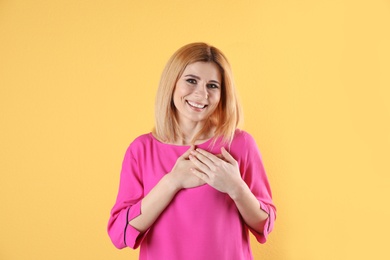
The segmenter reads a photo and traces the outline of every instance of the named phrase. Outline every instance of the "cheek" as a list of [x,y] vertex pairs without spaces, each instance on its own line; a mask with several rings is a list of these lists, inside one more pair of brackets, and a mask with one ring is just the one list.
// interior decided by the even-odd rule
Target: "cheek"
[[179,86],[177,86],[174,93],[174,99],[175,97],[178,101],[179,100],[186,96],[187,94],[188,96],[188,91],[185,87]]
[[180,87],[177,85],[176,86],[173,93],[173,98],[176,99],[180,97],[181,95]]
[[177,87],[174,92],[173,97],[173,103],[176,108],[179,108],[183,106],[185,98],[188,94],[183,88]]
[[173,103],[176,108],[178,108],[178,105],[180,108],[181,100],[180,95],[174,95],[173,98]]
[[213,93],[215,94],[211,95],[211,98],[215,106],[217,106],[220,101],[221,97],[220,91],[219,93]]

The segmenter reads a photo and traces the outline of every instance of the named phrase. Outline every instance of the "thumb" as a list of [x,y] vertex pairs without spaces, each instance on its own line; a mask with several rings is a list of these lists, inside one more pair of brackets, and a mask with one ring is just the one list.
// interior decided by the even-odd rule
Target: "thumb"
[[234,158],[230,155],[230,152],[229,154],[223,146],[221,149],[221,153],[224,158],[225,158],[227,162],[232,163],[232,164],[236,162]]

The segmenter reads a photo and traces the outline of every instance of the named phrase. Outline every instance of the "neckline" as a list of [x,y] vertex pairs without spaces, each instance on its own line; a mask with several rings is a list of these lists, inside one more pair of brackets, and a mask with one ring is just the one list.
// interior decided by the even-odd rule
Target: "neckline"
[[[183,148],[189,148],[192,146],[190,145],[182,145],[166,143],[162,142],[155,137],[152,133],[151,131],[149,134],[150,138],[156,142],[160,144],[174,147]],[[212,142],[213,138],[213,137],[199,144],[194,145],[197,147],[204,146],[202,147],[207,146]]]

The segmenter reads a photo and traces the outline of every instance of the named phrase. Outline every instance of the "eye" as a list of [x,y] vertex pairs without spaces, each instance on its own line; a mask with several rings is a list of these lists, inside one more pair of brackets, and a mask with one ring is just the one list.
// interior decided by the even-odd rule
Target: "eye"
[[211,89],[215,89],[219,87],[217,86],[219,85],[211,83],[206,86]]
[[191,84],[195,84],[198,82],[194,79],[190,78],[185,80],[187,81],[187,82]]

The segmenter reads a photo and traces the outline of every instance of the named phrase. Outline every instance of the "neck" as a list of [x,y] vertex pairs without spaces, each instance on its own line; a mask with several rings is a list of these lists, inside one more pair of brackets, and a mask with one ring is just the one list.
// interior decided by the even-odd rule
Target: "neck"
[[[192,141],[196,136],[203,128],[204,126],[204,122],[195,122],[197,123],[189,124],[179,124],[182,135],[181,137],[177,138],[176,142],[174,143],[181,145],[190,145]],[[212,127],[210,130],[205,133],[204,133],[196,139],[194,144],[196,145],[197,144],[202,143],[209,139],[213,137],[213,135],[214,131]]]

